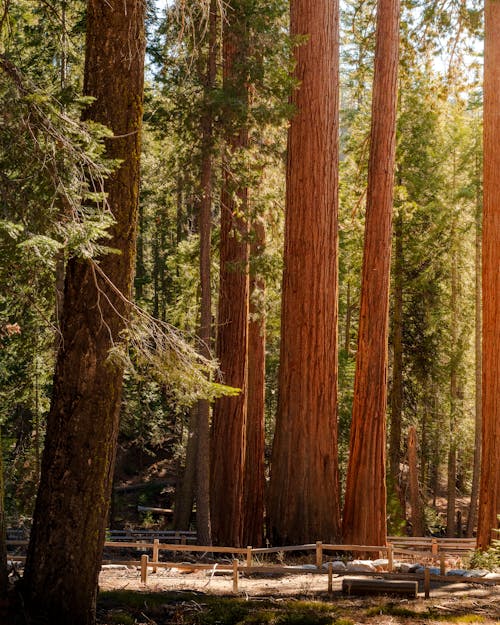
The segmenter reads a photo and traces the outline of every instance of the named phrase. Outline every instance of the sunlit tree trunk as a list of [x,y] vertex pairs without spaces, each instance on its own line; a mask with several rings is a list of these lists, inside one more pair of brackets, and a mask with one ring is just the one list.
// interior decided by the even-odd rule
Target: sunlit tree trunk
[[134,0],[90,0],[88,4],[84,94],[93,98],[84,117],[109,126],[116,136],[106,142],[107,155],[121,163],[106,183],[109,206],[116,221],[105,244],[121,252],[100,257],[99,267],[118,290],[112,289],[89,262],[74,257],[67,263],[64,303],[61,327],[62,339],[55,370],[52,402],[48,418],[40,487],[37,498],[22,590],[27,610],[33,621],[49,622],[53,625],[92,625],[95,621],[95,605],[113,474],[121,396],[123,366],[108,359],[109,349],[119,341],[129,310],[126,298],[130,298],[134,273],[143,88],[145,3]]
[[388,345],[388,323],[393,193],[394,177],[400,6],[398,0],[379,0],[378,6],[374,80],[373,87],[371,142],[369,166],[359,329],[349,459],[343,521],[344,542],[371,545],[384,545],[386,540],[385,432],[386,428]]
[[[213,414],[211,453],[211,490],[212,538],[216,544],[236,546],[241,544],[244,519],[242,515],[247,406],[249,282],[249,245],[247,213],[247,188],[237,180],[242,173],[235,170],[234,156],[248,145],[248,129],[235,110],[228,107],[227,117],[228,129],[221,204],[220,260],[220,279],[217,336],[217,355],[225,383],[242,390],[237,396],[220,398],[215,403]],[[246,22],[244,14],[245,3],[239,0],[232,3],[224,22],[223,45],[223,70],[224,90],[229,98],[245,111],[248,105],[248,85],[241,72],[245,64],[247,43]]]
[[[265,304],[265,283],[263,278],[255,269],[250,278],[250,313],[248,359],[248,395],[246,455],[243,514],[245,518],[244,538],[243,544],[260,547],[263,539],[265,471],[264,459],[265,445],[265,347],[266,343]],[[262,220],[254,221],[252,232],[251,256],[256,262],[265,250],[265,229]]]
[[272,458],[269,498],[270,535],[274,544],[294,544],[316,540],[337,540],[339,536],[339,481],[337,463],[337,384],[338,212],[338,122],[339,84],[338,70],[338,3],[334,0],[293,0],[291,4],[291,34],[305,36],[306,40],[295,49],[296,77],[301,82],[292,99],[297,111],[291,121],[288,138],[287,183],[283,286],[282,291],[281,337],[278,408]]
[[500,270],[500,247],[498,243],[500,230],[500,134],[500,37],[500,4],[494,0],[485,0],[484,110],[483,217],[483,267],[482,271],[483,297],[483,376],[482,415],[483,421],[481,475],[478,516],[478,530],[477,543],[479,548],[485,548],[491,543],[492,529],[499,526],[497,517],[500,513],[500,356]]

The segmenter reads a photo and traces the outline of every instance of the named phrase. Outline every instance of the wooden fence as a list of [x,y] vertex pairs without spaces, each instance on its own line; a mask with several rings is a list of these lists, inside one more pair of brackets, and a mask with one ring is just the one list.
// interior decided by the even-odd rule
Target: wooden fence
[[[355,576],[375,576],[387,579],[400,579],[423,580],[427,597],[430,586],[430,580],[452,582],[456,581],[496,585],[500,584],[500,580],[446,575],[446,556],[472,551],[476,543],[470,539],[418,538],[390,537],[387,546],[341,545],[318,542],[293,546],[254,548],[250,546],[243,548],[221,547],[186,544],[187,537],[175,536],[181,542],[171,543],[162,543],[159,536],[149,540],[131,540],[131,534],[127,537],[115,533],[110,535],[114,539],[105,542],[105,549],[138,550],[151,552],[151,560],[148,554],[143,553],[140,560],[105,560],[102,564],[124,564],[140,568],[141,583],[147,584],[149,568],[154,574],[160,568],[174,568],[182,570],[216,570],[232,572],[233,591],[238,593],[238,579],[241,571],[248,575],[253,573],[268,574],[278,573],[286,575],[305,574],[328,574],[328,592],[332,590],[333,567],[331,562],[327,562],[324,569],[324,556],[326,552],[341,553],[370,553],[387,555],[387,572],[355,572]],[[315,552],[315,568],[302,566],[288,567],[281,564],[254,564],[254,556],[308,551]],[[439,561],[440,575],[432,575],[426,565],[424,572],[413,574],[394,573],[394,559],[395,553],[411,560],[423,557],[431,561]],[[179,553],[183,552],[209,554],[212,558],[216,554],[231,556],[232,561],[204,562],[192,563],[160,560],[161,552]],[[8,546],[24,547],[28,544],[26,540],[7,540]],[[26,557],[13,554],[8,557],[13,561],[23,562]],[[238,555],[245,561],[244,565],[237,559]],[[136,532],[144,537],[146,532]],[[355,571],[346,571],[348,575]]]

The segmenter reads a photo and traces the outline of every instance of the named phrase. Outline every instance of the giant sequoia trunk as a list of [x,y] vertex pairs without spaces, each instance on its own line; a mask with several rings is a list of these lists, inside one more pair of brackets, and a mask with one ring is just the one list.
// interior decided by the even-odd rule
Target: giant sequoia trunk
[[500,37],[500,4],[494,0],[486,0],[485,5],[484,109],[483,222],[483,362],[482,415],[483,423],[481,475],[479,500],[477,545],[485,549],[491,542],[493,528],[497,528],[499,524],[497,517],[500,513],[500,401],[500,338],[499,333],[500,321],[500,248],[498,241],[500,230],[500,179],[498,175],[500,168]]
[[122,384],[122,367],[108,358],[110,348],[119,341],[129,311],[125,299],[130,297],[134,266],[139,178],[140,139],[142,114],[144,48],[144,2],[135,0],[89,0],[87,15],[87,38],[84,92],[95,99],[86,111],[86,118],[108,125],[116,137],[107,141],[107,155],[122,162],[106,183],[109,206],[116,221],[107,245],[120,251],[101,258],[99,266],[120,294],[101,278],[89,262],[74,258],[68,261],[62,319],[62,342],[57,358],[52,402],[48,420],[40,486],[37,499],[23,585],[23,592],[30,615],[55,625],[89,625],[95,622],[95,602],[113,474]]
[[343,523],[344,542],[371,545],[383,545],[386,541],[385,426],[387,396],[388,324],[393,190],[394,176],[399,30],[399,0],[378,0],[378,8],[372,112],[371,142],[369,166],[359,331],[349,457]]
[[247,189],[238,182],[238,173],[235,169],[234,156],[248,145],[248,133],[244,121],[238,115],[238,108],[245,111],[248,105],[248,87],[242,71],[245,65],[247,35],[245,31],[244,1],[232,2],[224,23],[223,60],[224,86],[228,99],[238,104],[227,112],[228,133],[223,185],[221,197],[220,276],[217,345],[217,354],[225,384],[241,389],[239,396],[223,397],[215,402],[213,415],[211,457],[211,501],[212,537],[216,544],[236,546],[241,544],[244,519],[242,513],[246,430],[248,359],[249,261],[248,223],[246,218],[247,204]]
[[274,544],[295,544],[317,540],[336,541],[340,534],[339,489],[337,458],[337,343],[338,223],[338,105],[339,101],[338,52],[338,3],[334,0],[293,0],[291,4],[291,35],[304,36],[307,40],[296,48],[296,77],[301,82],[292,99],[298,111],[291,121],[288,140],[287,186],[278,409],[272,459],[269,499],[270,534]]

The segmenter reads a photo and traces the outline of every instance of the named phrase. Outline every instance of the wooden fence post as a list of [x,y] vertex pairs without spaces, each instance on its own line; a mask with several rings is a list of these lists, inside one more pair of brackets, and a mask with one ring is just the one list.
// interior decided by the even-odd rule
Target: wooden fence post
[[329,561],[328,566],[328,593],[330,596],[333,592],[333,563]]
[[438,552],[438,545],[437,540],[436,538],[432,538],[431,543],[431,550],[432,556],[437,556]]
[[146,585],[147,583],[148,569],[148,564],[149,558],[147,554],[143,554],[141,557],[141,583]]
[[430,596],[430,569],[427,567],[425,567],[424,572],[424,589],[425,597],[427,600]]
[[247,568],[252,566],[252,546],[247,546],[246,563]]
[[391,572],[393,571],[394,567],[393,551],[393,547],[392,543],[389,543],[387,548],[388,564],[388,571]]
[[321,541],[317,541],[319,542],[316,542],[316,565],[318,569],[322,569],[323,557],[323,546]]
[[445,576],[446,572],[445,552],[440,552],[440,574]]
[[233,593],[236,594],[238,593],[238,564],[239,564],[237,559],[233,559]]
[[[155,538],[153,542],[153,551],[152,558],[153,562],[158,562],[159,560],[159,539]],[[157,567],[153,566],[152,572],[155,573],[157,572]]]

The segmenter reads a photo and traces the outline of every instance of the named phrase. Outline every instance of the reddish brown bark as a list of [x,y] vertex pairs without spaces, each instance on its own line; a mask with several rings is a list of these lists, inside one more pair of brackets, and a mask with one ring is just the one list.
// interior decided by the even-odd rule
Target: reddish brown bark
[[333,0],[294,0],[291,4],[291,35],[307,36],[306,42],[296,48],[296,76],[300,83],[291,100],[298,110],[291,121],[288,140],[287,184],[284,265],[282,300],[279,396],[272,460],[269,500],[270,534],[274,544],[309,542],[315,540],[335,541],[340,534],[339,489],[337,458],[337,391],[338,189],[338,108],[339,101],[338,54],[338,3]]
[[[245,470],[243,515],[245,519],[244,538],[243,543],[258,547],[262,545],[263,537],[265,470],[264,460],[265,446],[265,358],[266,332],[264,303],[265,291],[265,283],[264,278],[254,272],[250,279],[250,288],[251,292],[248,357],[248,382],[246,459]],[[251,256],[256,260],[265,250],[265,229],[262,221],[255,221],[253,227],[253,238],[251,246]]]
[[[227,112],[228,131],[221,204],[220,277],[217,340],[217,354],[225,384],[241,389],[239,396],[219,398],[215,403],[213,414],[211,458],[211,501],[212,535],[214,543],[233,546],[241,545],[244,519],[242,515],[247,406],[246,402],[248,369],[249,259],[248,224],[246,219],[247,203],[247,189],[239,183],[232,159],[234,154],[248,145],[248,133],[244,121],[238,116],[236,107]],[[241,72],[246,56],[246,34],[241,1],[233,3],[225,18],[223,38],[223,70],[224,88],[230,98],[245,110],[248,105],[248,90]]]
[[385,428],[387,394],[388,325],[393,189],[394,179],[395,145],[399,35],[399,0],[379,0],[378,5],[375,63],[372,109],[371,143],[369,166],[359,331],[349,457],[343,523],[344,541],[368,545],[383,545],[386,541]]
[[483,285],[483,379],[482,412],[483,422],[481,475],[479,499],[477,544],[479,548],[485,548],[491,543],[492,529],[499,526],[497,517],[500,513],[500,340],[499,332],[500,324],[500,249],[498,243],[500,228],[500,143],[500,40],[498,36],[500,29],[500,4],[494,0],[486,0],[485,5],[484,109],[483,210],[483,267],[482,271]]
[[[92,625],[95,621],[95,604],[112,482],[122,385],[122,366],[109,360],[109,350],[120,338],[128,312],[125,300],[101,278],[87,261],[74,258],[67,265],[62,323],[62,342],[57,358],[52,402],[47,424],[46,443],[42,463],[42,472],[22,589],[29,614],[37,621],[58,624]],[[84,93],[95,98],[86,111],[86,117],[106,125],[113,130],[116,137],[107,141],[107,155],[122,162],[106,183],[109,206],[116,220],[106,244],[121,252],[101,257],[99,267],[126,298],[130,297],[134,267],[139,177],[140,140],[142,117],[145,3],[134,0],[89,0],[87,15],[87,36]]]

